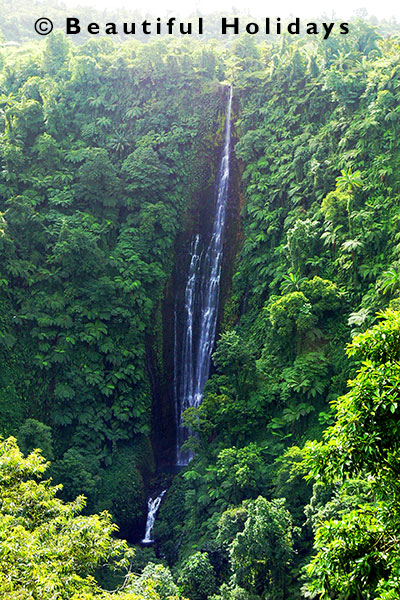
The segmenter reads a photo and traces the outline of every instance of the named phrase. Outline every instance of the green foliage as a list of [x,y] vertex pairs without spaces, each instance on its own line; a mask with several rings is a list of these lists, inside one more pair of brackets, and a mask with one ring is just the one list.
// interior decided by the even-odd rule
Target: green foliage
[[[312,597],[327,598],[333,592],[337,594],[358,594],[360,590],[374,598],[387,599],[400,592],[398,581],[399,555],[397,541],[399,537],[398,516],[399,487],[398,482],[399,446],[398,442],[399,416],[398,412],[399,368],[398,360],[400,323],[399,313],[388,311],[382,315],[383,320],[369,331],[354,338],[348,349],[348,354],[356,356],[363,361],[354,380],[350,382],[350,391],[335,402],[336,421],[325,433],[323,442],[310,442],[307,447],[307,459],[313,476],[322,482],[333,483],[338,479],[343,485],[339,492],[333,518],[320,520],[316,532],[314,545],[316,552],[306,571],[309,579],[307,587]],[[359,477],[367,480],[374,495],[370,494],[361,501],[360,493],[348,504],[349,477]],[[324,511],[332,510],[327,503]]]
[[[150,440],[155,436],[152,393],[156,390],[156,415],[168,413],[171,291],[180,276],[179,240],[189,237],[195,221],[204,222],[202,202],[212,178],[227,86],[218,83],[227,77],[234,87],[233,193],[241,177],[242,213],[239,234],[226,237],[234,283],[230,289],[230,267],[224,264],[222,301],[229,304],[229,330],[222,325],[202,406],[186,411],[185,420],[195,434],[189,442],[196,457],[175,480],[161,507],[154,532],[188,597],[221,600],[300,598],[298,570],[308,561],[311,533],[315,532],[315,558],[309,563],[306,593],[319,597],[397,599],[398,539],[398,437],[397,410],[399,335],[398,316],[393,312],[369,332],[378,311],[399,308],[400,221],[398,215],[400,177],[399,44],[394,23],[369,24],[365,19],[354,19],[348,35],[333,34],[322,42],[295,36],[269,37],[258,46],[255,36],[228,37],[226,45],[178,39],[116,42],[83,34],[77,46],[57,31],[42,42],[3,48],[0,59],[0,125],[2,169],[0,183],[0,432],[17,436],[25,454],[39,445],[52,461],[51,476],[63,485],[64,502],[82,493],[88,496],[87,511],[108,508],[128,536],[142,520],[147,483],[155,467]],[[128,597],[165,598],[179,594],[167,568],[149,563]],[[14,41],[28,38],[25,0],[17,0],[12,18],[3,0],[3,28]],[[320,438],[322,427],[335,418],[328,402],[336,397],[336,419],[322,441],[308,445],[314,477],[328,482],[328,487],[306,485],[301,449],[307,439]],[[110,597],[92,580],[93,566],[67,585],[87,587],[58,597]],[[9,566],[15,570],[34,563],[39,538],[33,539],[28,562]],[[96,517],[87,528],[97,544],[103,517]],[[358,364],[359,370],[346,397],[340,396]],[[43,585],[51,585],[53,574],[45,561]],[[61,7],[43,11],[57,22]],[[359,331],[347,356],[341,348]],[[113,530],[107,516],[105,548]],[[29,534],[14,532],[19,545]]]
[[140,576],[135,583],[135,588],[139,591],[145,592],[150,579],[154,583],[154,589],[160,599],[161,600],[168,600],[178,597],[178,589],[168,568],[160,564],[149,562],[143,570]]
[[[349,194],[338,189],[329,192],[322,201],[321,206],[321,211],[329,224],[331,224],[335,229],[337,233],[340,227],[341,228],[347,224],[348,213],[347,209],[349,198]],[[321,235],[321,237],[324,241],[324,243],[333,245],[336,240],[336,238],[332,236],[328,236],[326,232]]]
[[310,455],[315,455],[313,471],[315,475],[323,473],[324,477],[333,480],[338,473],[355,474],[366,468],[386,490],[390,484],[393,493],[397,494],[396,469],[395,465],[397,449],[397,400],[399,369],[398,363],[399,343],[399,325],[398,314],[389,311],[383,315],[386,319],[370,330],[356,337],[349,346],[348,354],[363,358],[363,364],[359,370],[356,378],[350,382],[350,392],[333,403],[337,413],[335,425],[325,432],[325,441],[309,447]]
[[212,566],[206,553],[198,552],[189,557],[183,564],[180,569],[180,573],[178,582],[183,594],[193,600],[205,600],[216,591],[216,585],[215,574]]
[[54,32],[46,38],[46,44],[42,59],[42,67],[45,72],[51,76],[56,75],[65,64],[70,53],[70,46],[66,37],[59,30],[58,32]]
[[393,268],[386,271],[382,274],[381,287],[383,294],[389,294],[393,296],[397,294],[400,287],[400,269],[397,263],[391,267]]
[[36,449],[40,449],[43,455],[50,460],[53,458],[53,444],[51,428],[48,426],[34,419],[27,419],[18,431],[18,440],[20,449],[25,455],[29,454]]
[[288,566],[292,558],[293,549],[292,530],[292,524],[290,514],[284,507],[284,500],[280,499],[269,502],[261,496],[255,500],[245,502],[242,507],[225,513],[221,519],[219,526],[219,538],[220,542],[227,545],[233,574],[232,582],[252,594],[256,594],[262,598],[272,596],[276,598],[284,598],[288,581]]
[[359,170],[353,173],[350,166],[346,171],[341,169],[341,175],[336,178],[336,185],[339,192],[343,192],[345,191],[350,194],[354,193],[356,189],[361,187],[361,174]]
[[217,348],[212,357],[215,366],[221,374],[225,375],[230,381],[237,396],[246,395],[254,384],[255,375],[254,360],[251,350],[247,341],[243,339],[234,330],[223,333],[218,341]]
[[[136,453],[130,448],[121,448],[117,454],[113,456],[113,461],[109,467],[102,473],[100,472],[101,479],[97,485],[96,494],[95,510],[98,511],[106,509],[110,511],[113,516],[113,518],[122,529],[129,530],[129,525],[140,517],[145,503],[144,485],[143,478],[138,466],[141,466]],[[143,468],[143,472],[146,473],[147,469]]]
[[[154,344],[150,341],[154,317],[160,310],[164,289],[174,267],[174,243],[185,224],[186,215],[205,184],[198,173],[215,169],[210,161],[223,102],[223,90],[215,79],[212,64],[222,60],[213,51],[205,69],[198,71],[198,43],[176,43],[176,54],[165,41],[143,45],[135,41],[122,45],[100,38],[75,47],[61,32],[54,32],[42,43],[6,49],[0,77],[2,118],[0,125],[2,172],[0,179],[0,284],[1,290],[0,321],[0,427],[5,434],[17,434],[25,452],[39,445],[53,462],[52,475],[65,484],[63,495],[68,499],[84,492],[90,509],[108,508],[122,528],[130,528],[145,506],[143,478],[155,467],[150,446],[152,398],[149,368],[154,356],[163,354],[163,332]],[[45,433],[50,426],[53,438],[52,451]],[[140,459],[141,449],[146,448],[144,461]],[[171,77],[171,55],[175,58]]]
[[246,590],[236,585],[231,585],[223,584],[220,589],[220,594],[212,596],[212,600],[258,600],[259,596],[257,595],[251,594]]
[[287,233],[287,244],[286,248],[290,265],[293,270],[301,272],[304,271],[305,266],[307,263],[307,259],[315,253],[318,239],[318,224],[308,219],[296,221]]
[[291,514],[296,525],[300,526],[304,524],[304,508],[310,498],[312,490],[305,480],[305,476],[307,472],[303,463],[304,457],[303,452],[298,446],[292,446],[276,461],[277,465],[276,474],[274,480],[274,496],[277,498],[285,498],[287,507]]
[[331,281],[323,279],[315,275],[313,279],[307,279],[302,282],[300,288],[312,305],[314,313],[319,317],[326,318],[340,308],[340,299],[339,290],[336,284]]
[[265,478],[265,466],[262,449],[255,444],[238,449],[234,447],[224,449],[219,453],[216,465],[217,484],[219,491],[219,495],[226,498],[228,504],[238,504],[245,498],[253,497],[262,489]]
[[[315,483],[313,487],[313,492],[309,504],[305,507],[304,512],[307,517],[307,521],[315,533],[318,528],[331,519],[339,519],[356,509],[362,504],[373,503],[374,497],[372,486],[372,480],[367,475],[366,479],[347,479],[341,484],[339,479],[330,485],[324,485],[320,482]],[[304,462],[301,467],[305,470]]]
[[[363,505],[375,506],[375,489],[365,489],[360,482],[368,471],[350,473],[354,487],[341,491],[329,489],[307,524],[304,509],[311,499],[311,487],[303,480],[302,448],[308,439],[320,439],[323,427],[335,420],[329,402],[344,393],[347,379],[353,377],[359,356],[343,349],[355,334],[374,324],[375,314],[398,300],[397,270],[399,231],[398,212],[400,153],[397,103],[400,72],[398,66],[398,40],[394,37],[383,40],[372,25],[361,19],[352,22],[349,36],[333,35],[321,45],[292,36],[257,47],[254,37],[242,36],[227,53],[227,72],[233,81],[238,137],[234,154],[240,159],[244,201],[242,211],[243,241],[236,261],[229,307],[229,329],[223,327],[213,359],[215,368],[200,407],[186,412],[186,421],[197,435],[191,442],[196,458],[180,476],[181,501],[186,509],[174,520],[173,511],[180,504],[167,498],[159,514],[163,548],[168,546],[166,513],[173,522],[174,560],[182,559],[197,550],[215,549],[215,564],[225,565],[227,550],[218,546],[216,527],[222,513],[235,514],[242,502],[263,495],[267,502],[284,495],[296,529],[291,581],[287,581],[286,597],[300,598],[300,568],[309,561],[313,533],[320,518],[338,519]],[[328,451],[324,465],[335,476],[346,468],[351,451],[357,452],[357,461],[369,458],[361,453],[372,447],[370,461],[384,471],[389,454],[379,455],[380,433],[368,432],[364,441],[360,422],[359,437],[343,447],[339,441],[332,452],[342,449],[340,468]],[[218,599],[260,597],[260,592],[230,578],[225,567],[220,567]],[[376,385],[368,384],[373,396],[384,386],[385,369],[371,366],[365,377],[376,377]],[[365,405],[371,425],[377,418],[366,395],[354,409],[353,420],[361,420]],[[231,520],[230,541],[243,529],[243,509]],[[396,448],[396,428],[385,437]],[[382,423],[391,416],[382,408]],[[321,585],[324,576],[321,570],[316,577]],[[354,349],[362,338],[356,337]],[[395,364],[389,374],[394,377]]]
[[301,284],[307,279],[300,276],[299,272],[298,270],[295,274],[291,272],[287,275],[284,276],[280,288],[284,293],[292,292],[297,290],[298,291]]
[[302,292],[291,292],[272,302],[268,309],[271,323],[280,339],[288,339],[296,335],[304,332],[311,328],[315,323],[315,319],[312,314],[311,306],[306,297]]
[[[105,512],[99,515],[84,516],[80,515],[85,503],[83,497],[78,497],[73,503],[65,504],[55,496],[60,489],[48,480],[40,481],[47,465],[39,452],[35,451],[25,458],[19,450],[13,437],[0,442],[0,494],[1,500],[0,523],[1,559],[0,564],[0,593],[3,598],[36,599],[46,597],[69,600],[90,600],[95,598],[129,600],[138,600],[149,597],[153,584],[148,580],[142,584],[144,593],[136,593],[129,583],[131,578],[127,579],[124,591],[109,593],[101,589],[94,576],[98,568],[108,565],[118,570],[128,570],[132,553],[125,542],[113,538],[116,526],[112,524],[109,514]],[[154,593],[154,600],[159,599],[158,595]]]

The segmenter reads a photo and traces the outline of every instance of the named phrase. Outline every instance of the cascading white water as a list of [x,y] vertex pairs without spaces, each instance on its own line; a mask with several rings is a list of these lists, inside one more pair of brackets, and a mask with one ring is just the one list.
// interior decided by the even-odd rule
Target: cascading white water
[[[184,452],[181,448],[189,433],[182,423],[182,414],[188,407],[198,407],[202,400],[204,386],[209,376],[211,355],[214,346],[218,311],[223,244],[230,169],[231,125],[232,87],[230,91],[226,115],[224,144],[216,188],[215,214],[211,236],[208,246],[201,252],[200,234],[196,235],[192,243],[191,256],[184,298],[184,309],[181,340],[177,340],[177,315],[175,310],[174,390],[176,411],[177,441],[176,453],[178,465],[187,465],[192,457],[190,452]],[[176,350],[181,341],[181,351]]]
[[149,544],[153,542],[151,538],[151,534],[155,521],[156,515],[161,503],[162,499],[166,492],[165,489],[158,497],[154,498],[148,498],[148,512],[145,531],[145,536],[142,540],[142,544]]

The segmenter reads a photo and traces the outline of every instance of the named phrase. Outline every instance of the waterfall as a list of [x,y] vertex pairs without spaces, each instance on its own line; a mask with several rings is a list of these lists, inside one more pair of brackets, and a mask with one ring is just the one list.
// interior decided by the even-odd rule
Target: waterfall
[[[191,247],[191,254],[184,297],[183,321],[181,325],[182,333],[179,340],[177,334],[177,313],[175,309],[174,387],[177,433],[177,445],[176,452],[178,465],[187,465],[192,457],[190,453],[182,451],[181,446],[191,433],[182,425],[182,414],[188,407],[198,407],[202,400],[203,388],[209,376],[211,355],[214,346],[218,311],[222,257],[230,168],[231,122],[232,90],[231,87],[226,114],[224,142],[216,188],[215,215],[209,244],[203,250],[199,233],[195,235]],[[180,343],[180,352],[177,350]]]
[[154,498],[148,498],[148,512],[145,531],[145,536],[142,540],[142,544],[149,544],[153,542],[151,538],[151,534],[155,521],[156,515],[161,503],[162,499],[166,492],[165,489],[158,497]]

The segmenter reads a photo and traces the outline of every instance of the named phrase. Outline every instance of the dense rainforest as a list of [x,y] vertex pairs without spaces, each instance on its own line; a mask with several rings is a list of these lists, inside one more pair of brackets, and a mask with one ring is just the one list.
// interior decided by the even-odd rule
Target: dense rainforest
[[[346,600],[397,600],[400,596],[399,426],[400,276],[400,40],[397,24],[351,20],[348,35],[263,37],[246,35],[223,42],[184,38],[115,41],[104,36],[74,43],[58,30],[42,41],[26,34],[23,2],[19,14],[7,15],[0,57],[0,438],[0,597],[15,599],[80,599],[297,600],[307,598]],[[175,466],[177,424],[173,399],[174,320],[180,319],[193,231],[209,236],[230,91],[232,87],[230,174],[216,341],[201,405],[188,408],[183,417],[191,434],[184,445],[194,458],[184,468]],[[165,490],[153,531],[154,545],[142,545],[149,498]]]

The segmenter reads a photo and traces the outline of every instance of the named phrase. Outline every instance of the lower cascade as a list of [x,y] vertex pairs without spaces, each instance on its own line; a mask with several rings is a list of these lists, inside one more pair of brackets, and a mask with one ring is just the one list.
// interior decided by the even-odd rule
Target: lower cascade
[[162,499],[165,494],[167,490],[163,490],[160,495],[155,498],[148,498],[148,513],[146,523],[145,533],[145,537],[140,541],[144,544],[150,544],[154,541],[151,537],[151,533],[155,523],[156,515],[160,506]]
[[184,298],[184,311],[181,333],[178,337],[177,314],[175,310],[174,387],[174,395],[176,415],[177,438],[176,447],[176,465],[187,465],[192,457],[192,453],[181,449],[190,432],[184,426],[182,420],[183,412],[190,407],[198,407],[202,402],[204,386],[209,377],[211,354],[214,346],[218,312],[222,257],[230,170],[232,88],[230,88],[225,125],[224,144],[216,188],[215,214],[211,236],[208,246],[202,248],[200,234],[195,234],[191,247],[191,254]]

